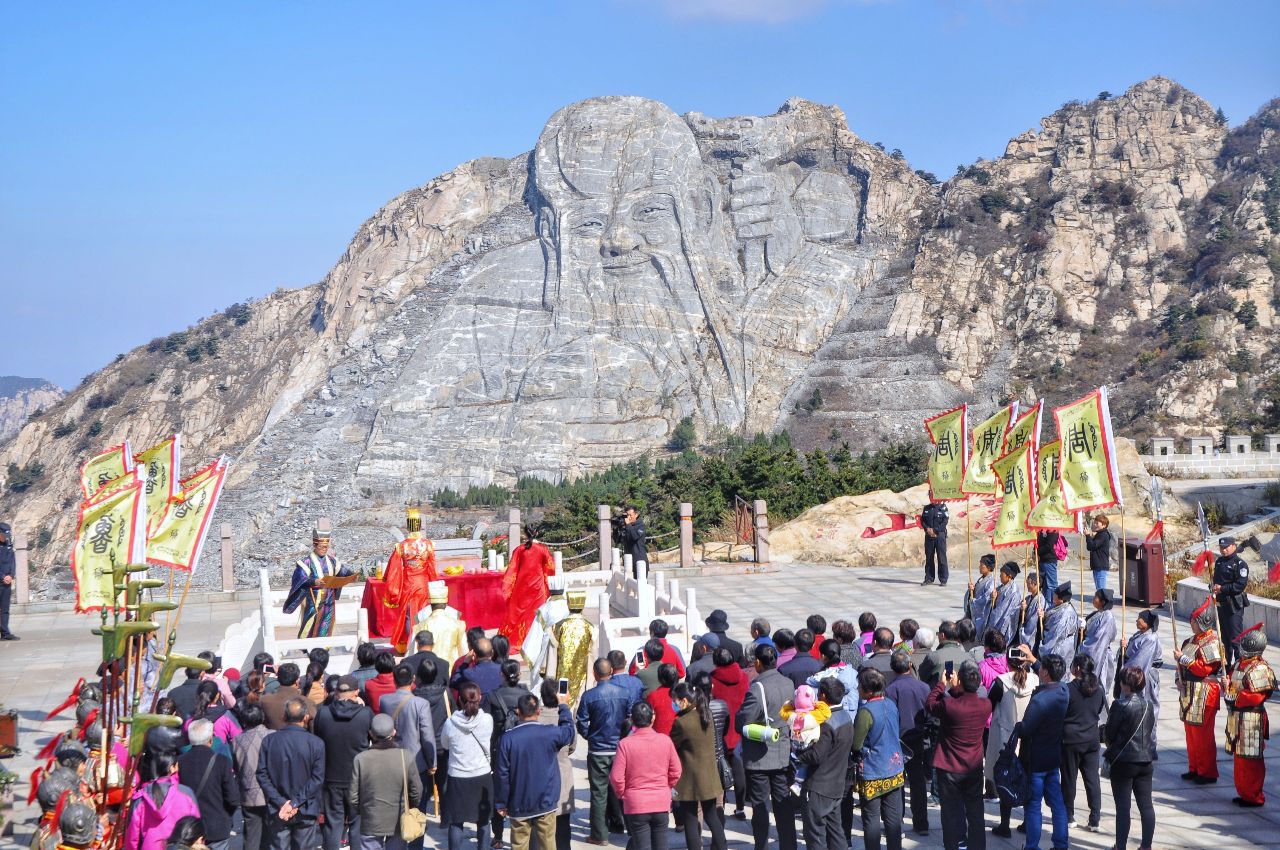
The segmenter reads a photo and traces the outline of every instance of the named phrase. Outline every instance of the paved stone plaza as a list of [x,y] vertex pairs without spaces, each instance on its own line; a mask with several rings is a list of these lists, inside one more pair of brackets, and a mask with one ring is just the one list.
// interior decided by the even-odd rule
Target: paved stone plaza
[[[775,627],[800,628],[809,613],[820,613],[830,620],[855,618],[863,610],[874,610],[883,624],[895,627],[899,619],[910,616],[929,626],[956,614],[963,591],[964,566],[954,572],[949,587],[920,587],[917,571],[900,569],[848,569],[818,566],[786,565],[772,573],[686,579],[688,585],[696,588],[703,613],[720,606],[728,613],[732,634],[742,638],[752,616],[766,616]],[[1220,756],[1221,781],[1215,786],[1195,786],[1182,782],[1178,775],[1186,769],[1183,730],[1178,722],[1167,619],[1159,626],[1166,643],[1166,665],[1162,677],[1162,707],[1159,735],[1161,747],[1156,776],[1157,831],[1154,845],[1161,848],[1244,848],[1276,846],[1280,828],[1280,753],[1275,746],[1268,752],[1268,807],[1245,811],[1232,806],[1231,761]],[[16,797],[26,800],[25,780],[34,766],[33,755],[50,733],[67,728],[69,715],[44,723],[44,712],[63,697],[77,676],[91,671],[100,645],[87,633],[90,619],[65,613],[16,615],[13,628],[24,640],[0,645],[0,701],[20,711],[22,755],[4,763],[23,777]],[[193,653],[216,644],[226,626],[247,614],[255,603],[219,602],[188,611],[182,631],[181,651]],[[1104,780],[1102,834],[1072,830],[1072,847],[1111,848],[1114,824],[1110,790]],[[575,758],[578,813],[575,817],[574,844],[585,848],[587,795],[585,756],[581,744]],[[903,840],[906,848],[942,847],[938,809],[930,808],[931,835],[919,838],[908,831]],[[748,823],[729,819],[731,846],[750,846]],[[1021,834],[1009,840],[988,836],[989,847],[1020,848]],[[444,846],[444,836],[433,821],[427,846]],[[30,828],[19,825],[16,843],[26,846]],[[1274,665],[1280,665],[1280,650],[1268,649],[1267,658]],[[682,833],[671,833],[671,847],[683,846]],[[1226,711],[1219,713],[1218,739],[1221,743]],[[996,806],[988,804],[989,823],[995,823]],[[0,841],[0,847],[14,846],[13,834]],[[1078,803],[1082,821],[1085,813],[1082,791]],[[855,833],[854,846],[861,848],[861,836]],[[1131,835],[1131,846],[1137,847],[1137,833]],[[1040,845],[1050,846],[1047,833]],[[1188,633],[1181,622],[1180,637]]]

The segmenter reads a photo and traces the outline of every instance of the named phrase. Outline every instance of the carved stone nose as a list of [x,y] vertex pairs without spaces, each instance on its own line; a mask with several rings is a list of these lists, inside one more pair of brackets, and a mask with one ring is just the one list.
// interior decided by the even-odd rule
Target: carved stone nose
[[609,230],[601,244],[600,252],[602,257],[606,259],[614,259],[625,256],[639,248],[639,239],[628,228],[616,227]]

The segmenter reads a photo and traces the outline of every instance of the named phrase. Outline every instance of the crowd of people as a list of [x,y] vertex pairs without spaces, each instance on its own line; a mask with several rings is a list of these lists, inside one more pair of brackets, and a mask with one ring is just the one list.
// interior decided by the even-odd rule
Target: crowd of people
[[[831,623],[816,613],[795,630],[755,618],[740,643],[723,611],[713,610],[687,659],[657,619],[643,648],[631,658],[616,650],[590,660],[591,684],[576,697],[552,677],[533,681],[505,636],[467,630],[467,652],[451,664],[437,654],[430,630],[416,633],[410,654],[362,643],[351,673],[331,676],[325,649],[279,665],[264,652],[245,670],[222,669],[218,657],[159,698],[157,711],[182,718],[179,730],[153,729],[133,782],[116,775],[113,787],[134,789],[116,802],[126,850],[341,850],[419,850],[428,811],[438,821],[439,842],[457,850],[474,835],[478,848],[568,850],[573,819],[584,820],[591,845],[606,845],[625,832],[630,850],[665,850],[673,826],[694,849],[709,835],[712,850],[726,850],[726,818],[748,820],[755,847],[806,848],[845,850],[859,833],[864,848],[901,848],[904,829],[930,834],[929,807],[939,807],[943,847],[982,850],[988,836],[1025,832],[1024,847],[1040,847],[1047,804],[1051,847],[1066,848],[1070,828],[1100,832],[1103,778],[1108,778],[1116,809],[1114,847],[1126,848],[1132,830],[1149,849],[1155,832],[1152,786],[1163,652],[1158,613],[1142,609],[1117,647],[1113,593],[1099,589],[1085,621],[1074,615],[1070,582],[1057,583],[1047,598],[1034,571],[1016,588],[1021,567],[986,556],[959,618],[930,627],[908,618],[890,628],[869,611]],[[1193,637],[1176,651],[1191,784],[1218,781],[1214,719],[1222,696],[1230,708],[1226,747],[1235,757],[1239,806],[1261,805],[1266,700],[1274,685],[1261,630],[1244,630],[1236,642],[1239,660],[1229,669],[1206,603],[1192,618]],[[84,825],[96,775],[125,763],[126,753],[101,753],[100,688],[87,684],[78,696],[76,733],[60,746],[36,793],[44,813],[32,848],[93,847],[103,828]],[[588,811],[577,812],[571,755],[585,755]],[[1135,802],[1140,826],[1130,826]]]

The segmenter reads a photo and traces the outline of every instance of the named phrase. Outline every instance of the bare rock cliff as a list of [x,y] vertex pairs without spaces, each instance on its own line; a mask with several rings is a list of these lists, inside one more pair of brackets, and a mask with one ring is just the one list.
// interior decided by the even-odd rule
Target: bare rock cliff
[[1213,107],[1172,81],[1154,77],[1119,96],[1068,104],[1010,142],[1003,156],[966,166],[944,184],[852,132],[841,110],[793,98],[771,116],[716,118],[633,97],[602,97],[571,105],[553,115],[530,153],[509,159],[477,159],[397,197],[363,224],[323,282],[240,305],[122,355],[0,446],[0,469],[17,468],[21,485],[0,495],[0,514],[54,541],[35,560],[46,567],[63,559],[74,515],[77,467],[92,450],[129,437],[138,448],[179,427],[192,460],[227,451],[236,461],[221,516],[236,527],[242,571],[279,563],[300,545],[317,515],[342,522],[342,552],[353,560],[381,558],[394,537],[399,505],[442,488],[514,481],[518,476],[571,477],[662,447],[682,418],[691,417],[702,440],[728,432],[788,429],[802,449],[847,441],[859,449],[919,437],[922,416],[965,400],[988,406],[1011,397],[1062,402],[1103,382],[1113,385],[1115,418],[1135,438],[1195,428],[1280,428],[1280,382],[1273,336],[1280,264],[1280,104],[1273,102],[1234,131]]

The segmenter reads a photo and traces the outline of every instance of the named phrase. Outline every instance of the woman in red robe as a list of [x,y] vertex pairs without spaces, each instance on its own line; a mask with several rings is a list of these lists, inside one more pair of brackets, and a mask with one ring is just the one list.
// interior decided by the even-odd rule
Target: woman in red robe
[[503,595],[506,602],[505,618],[499,633],[509,638],[512,657],[517,657],[538,610],[549,598],[548,577],[555,574],[554,558],[549,548],[537,541],[535,534],[526,528],[527,541],[512,552],[509,564],[503,578]]

